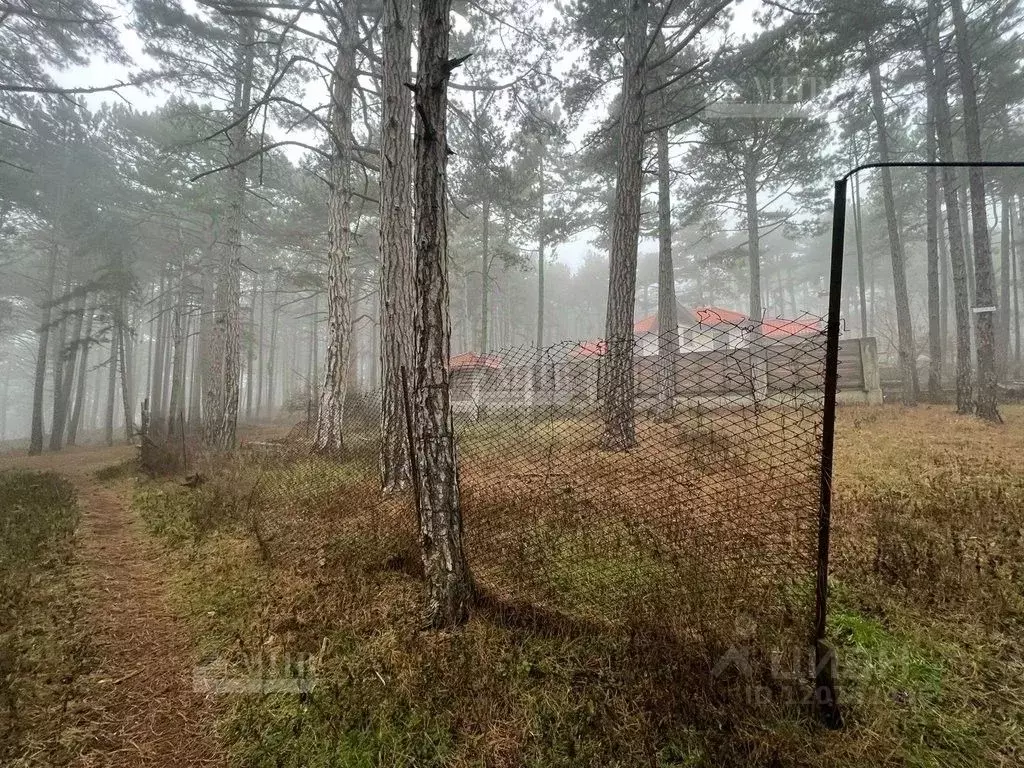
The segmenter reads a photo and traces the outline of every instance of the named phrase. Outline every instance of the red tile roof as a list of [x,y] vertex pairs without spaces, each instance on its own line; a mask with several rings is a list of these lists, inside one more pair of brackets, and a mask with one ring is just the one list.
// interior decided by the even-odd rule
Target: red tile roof
[[749,318],[744,314],[736,311],[714,306],[696,307],[695,313],[700,324],[705,325],[728,325],[735,326],[747,323]]
[[765,336],[779,338],[814,335],[821,333],[822,329],[820,321],[816,319],[802,320],[789,320],[782,318],[764,319],[761,325],[761,333]]

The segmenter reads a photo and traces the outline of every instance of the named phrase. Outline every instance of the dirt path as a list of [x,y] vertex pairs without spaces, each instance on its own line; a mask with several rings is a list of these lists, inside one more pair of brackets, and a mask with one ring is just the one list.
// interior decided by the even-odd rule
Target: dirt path
[[94,476],[94,471],[131,457],[133,449],[124,446],[111,448],[78,448],[65,452],[34,457],[10,455],[0,457],[0,470],[13,468],[55,471],[67,476],[77,488],[82,518],[79,536],[79,569],[90,623],[92,648],[98,663],[85,690],[96,692],[90,701],[83,702],[94,738],[76,765],[108,768],[217,766],[225,764],[213,740],[214,701],[193,691],[191,654],[185,626],[168,606],[167,585],[156,546],[134,524],[122,490],[99,483]]

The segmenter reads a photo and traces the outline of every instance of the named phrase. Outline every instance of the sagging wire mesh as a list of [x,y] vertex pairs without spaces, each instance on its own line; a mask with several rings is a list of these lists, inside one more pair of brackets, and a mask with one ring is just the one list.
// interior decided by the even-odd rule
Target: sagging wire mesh
[[[491,600],[599,622],[656,625],[675,634],[694,636],[732,626],[738,616],[752,617],[762,629],[790,628],[805,638],[812,618],[824,390],[825,324],[819,317],[757,323],[710,317],[666,337],[651,332],[632,339],[635,444],[623,451],[604,448],[607,346],[603,341],[561,342],[541,351],[529,345],[485,354],[468,353],[451,359],[451,389],[467,557],[477,588]],[[349,393],[345,401],[343,455],[322,457],[314,451],[316,400],[311,396],[288,434],[245,440],[239,461],[251,468],[246,518],[265,557],[329,569],[387,565],[415,571],[418,567],[417,526],[410,496],[383,498],[379,490],[380,393]]]
[[824,324],[818,317],[778,323],[735,322],[716,317],[664,337],[652,332],[633,339],[634,445],[625,450],[605,450],[606,343],[561,343],[538,353],[534,347],[511,348],[485,356],[454,358],[452,374],[466,547],[474,576],[483,588],[509,602],[530,604],[590,619],[660,624],[682,634],[697,634],[746,614],[767,625],[790,624],[809,629],[816,557],[825,348]]

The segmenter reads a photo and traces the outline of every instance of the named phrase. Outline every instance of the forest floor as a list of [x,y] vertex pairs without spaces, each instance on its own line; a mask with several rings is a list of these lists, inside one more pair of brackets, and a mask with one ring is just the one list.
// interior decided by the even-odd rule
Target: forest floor
[[[629,633],[582,631],[498,615],[482,605],[458,633],[425,633],[419,625],[422,584],[412,564],[392,558],[397,542],[380,534],[406,507],[379,501],[372,460],[333,463],[302,455],[282,462],[243,452],[202,469],[207,480],[198,487],[137,477],[129,448],[84,448],[44,457],[0,457],[0,468],[61,473],[75,488],[81,518],[73,548],[70,586],[55,583],[49,594],[70,588],[81,593],[81,628],[89,663],[53,668],[54,650],[39,655],[46,672],[77,681],[50,706],[72,735],[62,734],[64,760],[41,758],[39,749],[11,765],[142,766],[558,766],[934,766],[1019,765],[1024,749],[1024,659],[1019,643],[1024,611],[1024,407],[1006,407],[1000,427],[952,414],[947,406],[841,408],[837,433],[830,644],[837,650],[839,694],[847,726],[827,731],[788,693],[741,680],[736,687],[708,677],[709,659]],[[226,686],[216,699],[196,692],[197,671]]]
[[[212,700],[193,691],[191,642],[185,623],[173,610],[168,599],[168,580],[157,545],[133,520],[126,481],[108,470],[130,459],[134,452],[130,446],[102,447],[83,446],[55,454],[0,456],[0,472],[7,470],[58,473],[69,480],[75,491],[80,518],[73,558],[71,588],[79,593],[88,660],[84,666],[86,679],[63,679],[62,683],[85,701],[68,702],[69,694],[62,695],[61,711],[66,712],[70,703],[78,721],[67,720],[67,727],[79,729],[78,743],[70,745],[69,763],[76,766],[133,767],[210,766],[224,763],[214,738],[216,718]],[[58,758],[44,752],[44,756],[22,756],[25,765],[45,765]],[[111,479],[99,479],[105,469]]]

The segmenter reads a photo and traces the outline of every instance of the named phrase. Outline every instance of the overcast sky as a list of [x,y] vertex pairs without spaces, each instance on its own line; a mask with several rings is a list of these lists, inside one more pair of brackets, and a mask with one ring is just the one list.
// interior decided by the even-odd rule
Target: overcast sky
[[[132,73],[129,68],[103,61],[94,61],[87,65],[72,68],[56,76],[58,82],[67,87],[89,87],[104,86],[129,80]],[[159,86],[144,88],[132,87],[120,89],[116,93],[106,92],[83,96],[86,105],[95,108],[106,102],[123,100],[139,111],[153,111],[166,102],[172,90]],[[156,68],[156,63],[143,53],[143,42],[131,28],[131,12],[115,3],[107,2],[106,6],[112,15],[117,16],[117,23],[121,31],[122,44],[137,67]],[[595,232],[584,232],[571,241],[558,245],[554,250],[554,258],[576,270],[590,249]],[[750,35],[755,29],[753,14],[761,4],[755,0],[741,0],[731,6],[734,18],[729,30],[735,35]],[[304,101],[311,107],[324,102],[327,93],[317,82],[308,87]],[[655,239],[641,240],[640,249],[642,253],[657,250]],[[294,162],[301,156],[302,150],[297,147],[287,147],[283,149]],[[579,141],[586,132],[587,126],[583,126],[572,138]],[[296,138],[311,143],[311,133]],[[598,107],[593,114],[599,117],[603,108]]]

